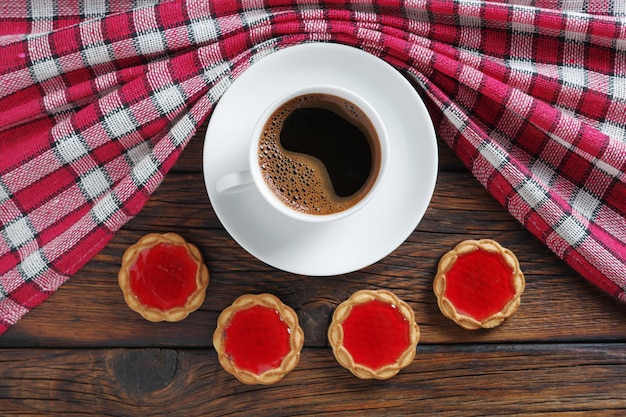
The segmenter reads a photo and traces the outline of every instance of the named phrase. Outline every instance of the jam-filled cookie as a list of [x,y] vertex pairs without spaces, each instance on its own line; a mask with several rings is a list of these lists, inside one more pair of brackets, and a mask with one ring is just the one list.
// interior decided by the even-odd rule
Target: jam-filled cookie
[[118,274],[118,281],[126,302],[131,309],[139,313],[146,319],[153,322],[165,321],[174,322],[182,320],[198,308],[204,301],[209,280],[209,272],[197,247],[189,243],[182,237],[174,233],[157,234],[153,233],[144,236],[136,243],[126,250],[122,258],[122,264]]
[[413,312],[409,305],[387,290],[361,290],[356,292],[347,300],[340,304],[335,311],[328,332],[328,337],[335,357],[339,364],[349,370],[356,376],[363,379],[388,379],[394,376],[413,361],[420,336],[420,331]]
[[467,240],[460,243],[440,259],[433,287],[442,313],[462,327],[468,329],[491,328],[499,325],[518,309],[525,284],[525,280],[516,255],[493,240],[485,239],[483,240]]
[[272,294],[247,294],[239,297],[220,314],[213,338],[213,343],[218,355],[219,362],[226,371],[245,384],[272,384],[277,382],[294,369],[299,361],[300,353],[304,343],[304,334],[299,324],[297,315],[294,310],[284,304]]

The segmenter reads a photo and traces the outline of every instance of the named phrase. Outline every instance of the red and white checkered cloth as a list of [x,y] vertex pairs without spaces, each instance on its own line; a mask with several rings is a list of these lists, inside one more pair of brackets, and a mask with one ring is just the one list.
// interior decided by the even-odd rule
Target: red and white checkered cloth
[[257,60],[281,48],[309,41],[342,43],[362,48],[415,77],[428,100],[438,132],[486,188],[537,237],[587,279],[615,297],[626,300],[626,3],[622,0],[323,0],[238,0],[155,1],[144,0],[12,0],[0,6],[0,334],[45,299],[101,249],[121,226],[138,213],[231,82]]

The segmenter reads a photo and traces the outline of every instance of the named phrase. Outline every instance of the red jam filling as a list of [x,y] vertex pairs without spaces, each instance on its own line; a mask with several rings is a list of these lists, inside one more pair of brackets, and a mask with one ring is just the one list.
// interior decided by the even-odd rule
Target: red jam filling
[[375,371],[384,366],[395,363],[400,356],[409,346],[410,342],[408,321],[398,310],[396,306],[375,299],[368,302],[353,306],[349,315],[342,324],[344,336],[343,345],[348,351],[356,364],[365,366]]
[[236,312],[225,330],[224,339],[224,350],[237,368],[249,371],[259,376],[267,370],[278,368],[291,349],[290,344],[290,330],[277,310],[262,306],[255,306]]
[[129,269],[131,289],[141,304],[165,311],[177,307],[181,307],[185,305],[189,296],[197,289],[196,279],[197,265],[190,257],[185,247],[165,243],[161,243],[150,248],[147,248],[140,252],[136,261]]
[[513,271],[500,254],[486,251],[482,249],[478,249],[471,252],[460,255],[452,267],[446,274],[446,286],[445,295],[455,307],[458,313],[472,317],[479,321],[484,320],[502,310],[509,300],[515,296],[515,289],[513,283]]

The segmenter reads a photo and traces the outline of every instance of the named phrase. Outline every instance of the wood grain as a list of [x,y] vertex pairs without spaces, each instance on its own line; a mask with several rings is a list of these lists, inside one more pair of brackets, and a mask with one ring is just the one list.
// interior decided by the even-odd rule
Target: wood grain
[[[205,191],[202,174],[202,132],[198,134],[140,214],[120,230],[106,248],[40,306],[0,337],[0,415],[194,416],[199,415],[391,415],[484,416],[507,415],[550,416],[623,415],[626,410],[626,319],[626,307],[593,287],[547,249],[498,204],[445,147],[440,147],[440,171],[435,194],[422,222],[398,249],[376,264],[350,274],[320,278],[295,275],[275,270],[252,257],[232,240],[215,216]],[[440,313],[431,287],[438,259],[462,239],[493,238],[516,253],[526,276],[526,288],[519,311],[494,330],[464,331]],[[414,309],[422,334],[415,361],[390,381],[361,381],[337,364],[327,346],[326,331],[334,308],[357,289],[390,289]],[[218,314],[241,294],[271,292],[295,309],[305,333],[305,347],[298,367],[276,386],[244,386],[221,369],[211,343]],[[116,279],[123,251],[145,233],[175,231],[200,248],[212,274],[206,299],[201,308],[180,323],[149,323],[127,307]]]
[[514,344],[505,346],[466,346],[418,345],[416,358],[411,365],[389,381],[360,380],[338,365],[327,349],[305,349],[298,367],[281,382],[270,386],[245,386],[221,370],[213,350],[136,349],[56,350],[47,349],[33,350],[25,357],[21,349],[3,351],[0,363],[0,410],[21,409],[19,416],[60,414],[134,416],[240,416],[364,415],[368,416],[421,414],[442,416],[517,415],[533,416],[618,415],[626,408],[626,399],[623,394],[626,384],[622,377],[626,371],[626,345],[616,344],[600,349],[593,345],[573,345],[555,344],[532,346]]

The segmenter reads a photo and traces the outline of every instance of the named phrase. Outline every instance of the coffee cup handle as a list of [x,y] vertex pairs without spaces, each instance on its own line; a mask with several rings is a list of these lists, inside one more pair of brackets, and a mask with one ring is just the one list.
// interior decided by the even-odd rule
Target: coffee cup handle
[[228,194],[241,192],[249,189],[253,182],[252,176],[250,170],[245,170],[228,174],[218,179],[215,184],[216,190],[219,194]]

